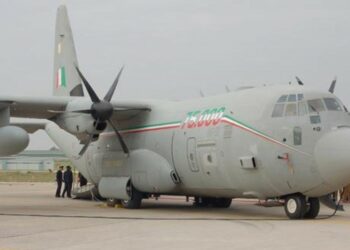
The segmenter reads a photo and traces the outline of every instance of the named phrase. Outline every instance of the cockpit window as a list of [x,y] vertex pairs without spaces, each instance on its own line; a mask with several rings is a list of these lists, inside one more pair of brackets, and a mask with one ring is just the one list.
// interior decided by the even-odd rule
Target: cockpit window
[[285,114],[285,116],[296,116],[297,114],[297,107],[296,103],[289,103],[288,105],[287,103]]
[[274,107],[274,109],[272,113],[272,117],[282,117],[283,115],[284,108],[285,104],[276,104]]
[[294,116],[302,115],[307,114],[306,103],[304,102],[301,103],[300,101],[304,99],[304,98],[303,94],[291,94],[287,95],[284,95],[280,96],[275,105],[272,113],[272,117]]
[[288,96],[288,102],[295,102],[296,100],[296,95],[294,94],[292,94]]
[[278,99],[277,103],[287,102],[286,101],[288,96],[287,95],[283,95]]
[[334,98],[324,98],[324,101],[328,110],[333,111],[343,111],[340,105],[336,99]]
[[299,116],[303,116],[307,114],[308,113],[306,103],[304,102],[299,102],[298,105],[298,112]]
[[310,113],[316,112],[317,113],[323,111],[325,111],[325,108],[323,103],[321,99],[315,99],[307,101],[308,103],[308,108]]

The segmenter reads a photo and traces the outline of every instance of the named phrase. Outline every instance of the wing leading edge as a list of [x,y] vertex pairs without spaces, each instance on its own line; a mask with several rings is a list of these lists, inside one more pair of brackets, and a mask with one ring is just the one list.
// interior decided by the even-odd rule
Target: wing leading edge
[[[58,115],[66,112],[66,108],[69,102],[73,101],[82,100],[86,100],[86,98],[80,97],[0,97],[0,106],[9,107],[10,111],[11,117],[25,118],[44,119],[52,120]],[[126,120],[135,116],[139,114],[140,112],[151,111],[151,105],[149,102],[145,102],[132,100],[129,101],[128,100],[124,101],[117,101],[119,102],[111,101],[114,111],[113,119],[120,120]]]

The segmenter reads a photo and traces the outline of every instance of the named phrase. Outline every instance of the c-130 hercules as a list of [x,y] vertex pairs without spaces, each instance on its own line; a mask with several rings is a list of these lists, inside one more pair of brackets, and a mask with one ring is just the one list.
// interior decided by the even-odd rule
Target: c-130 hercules
[[[55,39],[54,80],[54,97],[39,98],[35,97],[0,97],[0,155],[8,155],[22,151],[28,144],[28,133],[44,128],[50,137],[71,160],[78,169],[89,181],[97,186],[101,197],[119,200],[125,208],[140,208],[142,200],[153,195],[182,195],[195,197],[196,203],[202,206],[229,207],[233,198],[283,199],[286,214],[291,219],[314,218],[319,214],[319,197],[326,195],[350,183],[350,117],[345,107],[333,93],[313,90],[301,85],[268,86],[242,89],[222,95],[178,102],[140,100],[112,101],[112,96],[119,80],[122,70],[103,99],[97,95],[78,67],[72,34],[65,6],[59,6],[57,14]],[[9,117],[48,119],[45,123],[27,123],[9,124]],[[82,83],[86,88],[89,98],[84,97]]]

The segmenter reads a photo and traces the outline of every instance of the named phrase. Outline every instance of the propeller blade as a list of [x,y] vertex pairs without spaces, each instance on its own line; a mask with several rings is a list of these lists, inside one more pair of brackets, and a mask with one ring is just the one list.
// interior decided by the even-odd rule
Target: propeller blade
[[92,140],[93,136],[94,135],[90,135],[88,140],[84,145],[80,152],[79,153],[80,158],[84,153],[85,153],[89,146]]
[[89,110],[79,110],[69,111],[67,112],[74,113],[78,113],[91,114],[93,112],[90,108]]
[[105,101],[110,102],[111,100],[117,85],[119,81],[119,79],[123,71],[124,67],[124,65],[120,70],[115,80],[109,90],[104,98]]
[[115,125],[113,124],[111,120],[108,120],[108,121],[110,125],[113,129],[115,132],[117,136],[121,146],[125,154],[129,155],[129,150],[127,146],[119,132]]
[[296,79],[299,85],[304,85],[304,84],[296,75]]
[[335,78],[332,82],[330,86],[329,91],[330,93],[334,93],[335,88],[337,80],[336,76]]
[[83,82],[83,83],[86,88],[91,99],[94,103],[99,103],[100,101],[99,97],[97,95],[91,86],[81,72],[78,67],[75,67],[80,77]]

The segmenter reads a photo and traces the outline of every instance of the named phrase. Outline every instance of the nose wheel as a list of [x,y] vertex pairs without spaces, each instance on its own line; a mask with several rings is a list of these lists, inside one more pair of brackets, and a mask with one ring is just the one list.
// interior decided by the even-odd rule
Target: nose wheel
[[318,215],[320,207],[319,199],[317,198],[309,198],[307,201],[305,196],[301,195],[291,195],[291,196],[286,197],[284,207],[286,215],[291,219],[314,219]]

